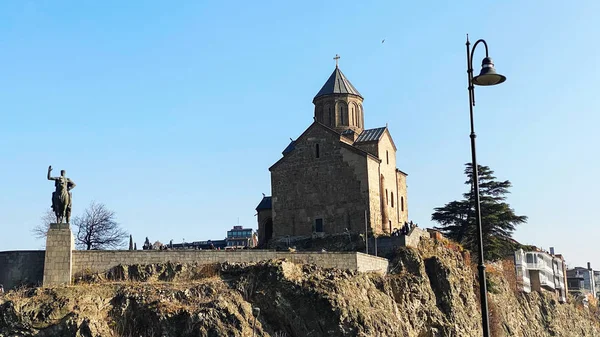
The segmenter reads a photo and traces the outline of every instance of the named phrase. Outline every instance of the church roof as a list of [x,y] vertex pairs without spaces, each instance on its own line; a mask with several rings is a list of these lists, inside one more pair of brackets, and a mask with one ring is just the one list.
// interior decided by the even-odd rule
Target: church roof
[[350,82],[341,71],[337,66],[333,72],[321,89],[314,98],[315,99],[322,96],[334,94],[350,94],[358,96],[362,98],[362,96],[357,90]]
[[386,127],[381,127],[379,128],[369,129],[362,132],[356,140],[355,143],[359,143],[366,142],[376,141],[380,140],[384,133],[386,129]]
[[256,208],[256,212],[257,211],[268,209],[272,209],[272,200],[271,196],[264,196],[260,203],[259,204]]
[[291,152],[295,149],[295,142],[293,139],[287,147],[286,147],[282,153],[284,155]]

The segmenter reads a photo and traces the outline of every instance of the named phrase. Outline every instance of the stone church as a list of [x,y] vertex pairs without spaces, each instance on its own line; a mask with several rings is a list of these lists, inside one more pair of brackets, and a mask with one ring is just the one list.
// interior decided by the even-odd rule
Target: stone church
[[363,97],[345,76],[336,64],[336,68],[313,100],[314,108],[313,123],[296,139],[287,146],[282,153],[283,157],[270,167],[272,195],[263,197],[256,209],[258,213],[259,244],[264,244],[273,239],[290,238],[349,232],[364,233],[366,228],[378,234],[389,233],[396,228],[400,228],[408,218],[406,174],[395,166],[397,149],[387,126],[365,130],[364,122]]

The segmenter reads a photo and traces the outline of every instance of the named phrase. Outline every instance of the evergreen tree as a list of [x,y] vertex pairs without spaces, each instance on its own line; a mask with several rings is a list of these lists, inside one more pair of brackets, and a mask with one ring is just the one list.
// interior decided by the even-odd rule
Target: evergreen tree
[[134,246],[132,236],[130,233],[129,244],[129,250],[134,250]]
[[[507,190],[513,185],[508,181],[498,181],[489,167],[478,165],[478,170],[480,193],[480,202],[484,255],[487,260],[494,260],[504,256],[515,249],[515,241],[511,238],[516,226],[527,221],[527,217],[516,215],[506,202],[506,194],[511,193]],[[464,170],[468,180],[464,183],[470,186],[470,190],[463,195],[464,199],[448,203],[442,207],[435,208],[432,216],[432,220],[439,223],[440,227],[435,227],[448,237],[460,243],[473,252],[478,252],[478,233],[475,214],[475,199],[473,183],[473,173],[472,166],[469,162]]]

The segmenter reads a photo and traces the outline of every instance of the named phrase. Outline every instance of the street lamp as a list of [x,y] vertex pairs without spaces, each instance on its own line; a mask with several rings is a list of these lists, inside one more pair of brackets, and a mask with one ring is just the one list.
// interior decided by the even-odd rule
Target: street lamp
[[254,316],[253,329],[253,337],[255,336],[256,319],[257,319],[260,314],[260,308],[256,307],[255,306],[252,310],[253,316]]
[[[488,56],[488,47],[486,42],[482,39],[477,40],[471,50],[468,35],[466,44],[467,52],[467,62],[470,120],[471,134],[470,132],[472,161],[472,172],[475,198],[475,212],[478,232],[479,254],[479,263],[478,267],[479,275],[480,295],[482,316],[483,334],[484,337],[489,337],[488,309],[487,296],[486,277],[484,259],[483,240],[481,218],[479,189],[478,172],[478,168],[476,158],[476,150],[475,141],[476,135],[474,130],[473,111],[475,104],[474,85],[485,86],[496,85],[502,83],[506,80],[505,76],[496,73],[492,59]],[[483,59],[481,73],[477,76],[473,77],[473,56],[475,49],[480,42],[485,46],[486,57]]]

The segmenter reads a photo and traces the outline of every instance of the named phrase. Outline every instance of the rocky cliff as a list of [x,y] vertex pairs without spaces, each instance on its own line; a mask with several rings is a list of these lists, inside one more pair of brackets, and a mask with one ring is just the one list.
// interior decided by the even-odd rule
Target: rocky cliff
[[[347,271],[320,269],[310,265],[300,266],[284,261],[272,261],[249,265],[227,264],[208,266],[167,264],[139,266],[120,266],[103,275],[82,275],[74,287],[23,289],[0,296],[0,336],[75,336],[79,337],[112,336],[252,336],[254,326],[257,336],[398,336],[407,337],[452,336],[469,337],[481,336],[477,291],[472,268],[465,263],[460,253],[447,248],[443,243],[426,240],[418,249],[401,249],[394,255],[388,276]],[[585,309],[573,304],[560,304],[550,295],[516,293],[502,270],[505,266],[500,264],[490,267],[490,305],[493,336],[517,336],[522,337],[545,336],[600,336],[600,325],[592,309]],[[256,321],[252,308],[260,308]]]

